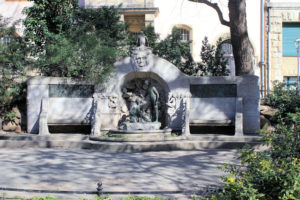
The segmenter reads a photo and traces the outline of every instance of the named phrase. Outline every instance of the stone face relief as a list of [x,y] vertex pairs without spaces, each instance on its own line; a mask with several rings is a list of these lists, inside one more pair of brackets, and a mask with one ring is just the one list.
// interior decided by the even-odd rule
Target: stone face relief
[[152,53],[151,48],[147,47],[147,43],[148,43],[147,39],[143,32],[141,32],[137,40],[137,47],[133,48],[131,52],[131,61],[135,68],[135,71],[138,71],[145,68],[149,65],[149,57],[151,54]]
[[122,88],[122,96],[126,103],[128,109],[128,113],[122,117],[121,124],[124,122],[137,123],[157,123],[161,122],[165,123],[163,117],[165,114],[165,96],[164,91],[161,87],[158,82],[152,79],[135,79],[125,84]]

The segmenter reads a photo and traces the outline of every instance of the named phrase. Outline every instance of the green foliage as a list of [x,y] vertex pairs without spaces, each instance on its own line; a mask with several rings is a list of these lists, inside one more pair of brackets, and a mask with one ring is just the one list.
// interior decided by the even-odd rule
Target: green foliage
[[195,64],[193,58],[191,54],[190,46],[190,42],[185,42],[181,40],[179,28],[178,30],[175,26],[172,30],[172,31],[171,35],[169,35],[163,40],[158,43],[154,46],[153,53],[167,60],[176,66],[184,73],[191,75],[195,74]]
[[[219,39],[216,46],[209,44],[207,37],[203,40],[203,45],[201,51],[201,57],[202,61],[198,63],[195,63],[191,54],[190,42],[185,42],[181,40],[180,34],[179,30],[175,27],[173,29],[171,34],[167,36],[164,40],[158,41],[159,36],[155,32],[153,26],[147,26],[143,31],[147,37],[149,42],[149,46],[153,49],[153,53],[167,60],[177,66],[184,74],[196,76],[198,75],[203,76],[225,76],[229,75],[229,71],[226,67],[228,60],[224,58],[224,53],[221,48],[221,39]],[[136,35],[132,34],[129,38],[129,45],[132,47],[136,45]]]
[[[300,121],[293,121],[293,126],[287,126],[282,124],[277,126],[276,130],[272,132],[263,131],[263,140],[264,144],[269,146],[268,150],[260,152],[255,152],[254,148],[245,147],[242,149],[240,158],[242,162],[240,166],[225,164],[223,170],[229,173],[229,176],[223,178],[225,185],[220,193],[214,196],[209,197],[209,199],[221,199],[232,200],[237,199],[270,200],[283,199],[281,200],[294,199],[300,199],[300,134],[300,126],[297,125]],[[297,113],[293,119],[300,120],[300,113]]]
[[35,197],[30,200],[61,200],[59,198],[49,197]]
[[143,29],[144,34],[147,36],[147,37],[149,45],[149,47],[154,48],[152,49],[156,48],[157,42],[158,44],[159,36],[157,33],[155,33],[154,27],[151,25],[147,26]]
[[199,71],[198,73],[202,76],[225,76],[229,75],[229,71],[226,67],[228,63],[228,59],[224,58],[224,53],[221,48],[221,43],[222,41],[220,37],[218,41],[217,42],[216,47],[213,45],[209,44],[208,39],[206,36],[202,42],[201,52],[200,54],[201,58],[201,62],[199,63],[198,64]]
[[[78,33],[84,32],[88,34],[94,33],[103,43],[103,45],[106,45],[110,47],[122,47],[127,44],[125,43],[127,38],[127,28],[125,24],[120,22],[119,7],[106,7],[104,6],[96,9],[91,9],[81,8],[75,12],[75,17],[76,25],[74,26],[77,31],[77,37]],[[74,32],[74,30],[71,31]]]
[[[159,197],[153,197],[155,198],[149,197],[141,197],[133,196],[130,196],[122,198],[122,200],[164,200],[163,198]],[[32,200],[62,200],[59,198],[49,197],[49,196],[47,197],[36,197],[29,199]],[[94,200],[112,200],[109,195],[105,196],[96,196],[95,195]],[[21,200],[26,200],[26,198],[15,198],[13,199],[19,200],[23,199]],[[5,195],[3,193],[3,199],[5,199]],[[77,200],[86,200],[81,198],[80,198]]]
[[5,44],[0,41],[0,117],[10,109],[14,103],[22,98],[23,87],[22,78],[24,74],[24,67],[25,61],[24,63],[26,53],[24,50],[25,45],[21,37],[14,37],[15,31],[15,24],[8,28],[7,22],[4,18],[0,16],[0,38],[9,37],[13,39]]
[[266,104],[275,108],[278,108],[279,110],[276,114],[278,121],[286,120],[290,120],[287,117],[287,113],[296,113],[299,108],[300,110],[300,96],[298,95],[298,91],[294,88],[286,87],[288,86],[284,83],[275,82],[274,85],[273,91],[265,97],[265,104]]
[[7,112],[4,117],[4,120],[7,121],[15,121],[18,117],[18,115],[14,112]]
[[96,9],[80,9],[77,5],[78,2],[73,0],[61,0],[57,1],[43,0],[34,0],[34,6],[25,10],[25,12],[28,16],[24,23],[26,27],[25,36],[32,56],[31,65],[39,70],[44,76],[50,76],[69,77],[79,79],[83,79],[89,82],[98,83],[104,81],[111,71],[114,63],[118,58],[127,55],[123,47],[127,44],[122,41],[126,38],[125,32],[127,28],[119,20],[118,8],[112,7],[103,7]]
[[34,2],[33,7],[25,8],[23,12],[28,17],[24,20],[25,30],[25,38],[28,42],[31,48],[31,52],[34,57],[36,53],[44,52],[44,47],[47,43],[49,39],[52,39],[53,34],[59,34],[67,32],[71,29],[74,23],[74,15],[78,7],[78,0],[54,0],[56,1],[48,0],[30,0]]
[[131,197],[126,197],[122,199],[125,200],[165,200],[163,198],[159,197],[153,197],[155,198],[149,197],[143,197],[133,196],[129,196]]

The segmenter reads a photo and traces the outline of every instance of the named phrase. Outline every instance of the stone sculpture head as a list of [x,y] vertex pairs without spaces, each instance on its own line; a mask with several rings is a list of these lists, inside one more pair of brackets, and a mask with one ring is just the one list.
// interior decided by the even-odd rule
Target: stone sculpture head
[[146,51],[136,51],[134,55],[133,53],[133,58],[135,63],[137,67],[142,68],[148,65],[148,57],[149,53]]

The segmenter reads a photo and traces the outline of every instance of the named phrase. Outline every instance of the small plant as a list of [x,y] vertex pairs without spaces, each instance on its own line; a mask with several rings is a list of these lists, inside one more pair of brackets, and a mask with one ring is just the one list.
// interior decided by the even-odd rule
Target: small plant
[[160,197],[156,197],[152,198],[153,197],[143,197],[133,196],[129,196],[131,197],[126,197],[121,200],[164,200],[164,199]]
[[62,200],[60,198],[48,197],[35,197],[30,200]]
[[18,117],[18,115],[14,112],[9,112],[5,114],[4,119],[6,121],[11,122],[15,121]]

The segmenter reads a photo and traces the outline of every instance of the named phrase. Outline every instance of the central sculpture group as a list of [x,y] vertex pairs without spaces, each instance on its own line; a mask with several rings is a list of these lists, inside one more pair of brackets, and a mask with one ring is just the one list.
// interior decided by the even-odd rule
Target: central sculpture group
[[159,119],[161,118],[161,113],[160,111],[163,106],[162,98],[159,91],[160,89],[157,82],[155,80],[147,79],[134,79],[123,86],[122,91],[122,95],[127,105],[129,113],[123,120],[120,124],[121,129],[124,129],[124,126],[127,127],[131,124],[137,125],[138,124],[142,124],[142,126],[147,127],[147,124],[155,124],[160,127]]

